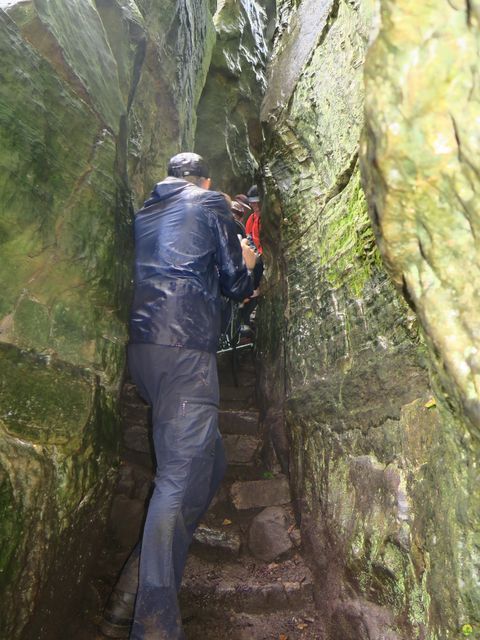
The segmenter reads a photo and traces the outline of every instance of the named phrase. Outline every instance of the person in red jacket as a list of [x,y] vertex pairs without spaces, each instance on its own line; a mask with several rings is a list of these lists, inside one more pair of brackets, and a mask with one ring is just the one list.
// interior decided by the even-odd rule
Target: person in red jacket
[[263,251],[261,243],[261,213],[260,200],[257,185],[253,185],[247,192],[248,202],[253,211],[248,218],[245,226],[247,237],[252,239],[259,255],[254,271],[255,289],[253,296],[245,300],[240,315],[242,323],[242,327],[245,331],[248,336],[247,328],[251,333],[253,330],[253,318],[254,312],[258,303],[258,297],[260,294],[259,285],[263,275],[264,267],[262,255]]
[[246,223],[246,229],[247,235],[251,235],[260,255],[263,253],[260,236],[261,236],[261,217],[260,198],[259,198],[257,185],[253,185],[247,193],[249,203],[253,210],[253,212],[249,217]]

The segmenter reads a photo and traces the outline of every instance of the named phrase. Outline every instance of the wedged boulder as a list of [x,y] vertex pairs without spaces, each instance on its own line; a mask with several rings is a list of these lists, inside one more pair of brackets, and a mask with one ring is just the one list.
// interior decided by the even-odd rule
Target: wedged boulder
[[236,557],[239,554],[241,546],[241,537],[239,527],[230,525],[221,527],[215,526],[210,526],[206,524],[200,524],[195,531],[193,539],[196,543],[207,549],[229,554]]
[[270,507],[265,509],[254,518],[251,523],[248,534],[248,544],[250,551],[254,557],[269,562],[281,555],[289,551],[293,548],[293,544],[289,534],[289,520],[287,514],[283,508],[279,507]]

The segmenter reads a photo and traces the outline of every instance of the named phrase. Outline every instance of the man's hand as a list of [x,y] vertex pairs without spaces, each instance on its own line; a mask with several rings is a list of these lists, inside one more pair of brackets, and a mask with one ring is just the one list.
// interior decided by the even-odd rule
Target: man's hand
[[241,242],[243,257],[248,270],[252,270],[255,266],[257,257],[254,250],[250,248],[249,243],[247,238],[243,238]]

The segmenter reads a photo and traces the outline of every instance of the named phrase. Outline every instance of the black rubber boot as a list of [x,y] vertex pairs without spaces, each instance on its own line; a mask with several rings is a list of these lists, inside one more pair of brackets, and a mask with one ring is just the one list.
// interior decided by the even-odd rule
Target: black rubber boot
[[112,593],[105,608],[102,621],[99,626],[100,631],[106,636],[110,638],[128,638],[133,620],[134,610],[136,595],[115,589]]
[[128,638],[133,621],[136,596],[138,584],[140,544],[137,544],[127,560],[123,568],[120,576],[109,598],[104,610],[102,622],[99,625],[100,631],[106,636],[110,638]]

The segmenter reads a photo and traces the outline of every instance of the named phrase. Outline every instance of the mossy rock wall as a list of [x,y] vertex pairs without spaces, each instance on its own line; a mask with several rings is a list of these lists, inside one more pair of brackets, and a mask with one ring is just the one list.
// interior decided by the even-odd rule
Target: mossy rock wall
[[7,639],[53,637],[64,625],[75,599],[82,596],[82,581],[98,549],[115,473],[118,443],[117,398],[123,370],[131,276],[131,218],[134,206],[138,205],[156,182],[164,176],[166,158],[183,147],[193,147],[195,111],[203,87],[215,37],[209,2],[179,3],[170,0],[39,0],[0,3],[0,239],[2,259],[0,282],[0,539],[1,636]]
[[[304,539],[316,572],[316,602],[324,613],[330,640],[442,640],[462,637],[462,625],[469,624],[480,633],[479,622],[477,456],[476,426],[462,415],[473,402],[454,402],[463,393],[447,361],[449,357],[430,333],[429,312],[437,319],[435,327],[448,340],[450,321],[474,333],[475,278],[468,275],[466,263],[474,260],[474,136],[469,129],[476,116],[466,97],[474,100],[475,83],[455,81],[464,62],[468,78],[473,78],[476,9],[471,8],[469,28],[466,12],[450,3],[381,2],[349,0],[279,2],[279,21],[262,112],[266,141],[264,169],[268,197],[264,209],[264,245],[269,268],[261,312],[260,356],[264,363],[261,384],[266,394],[265,417],[280,463],[289,467]],[[440,110],[448,121],[449,173],[444,173],[427,135],[429,109]],[[369,55],[367,70],[368,124],[361,156],[376,228],[372,228],[359,170],[359,145],[364,122],[365,57],[380,28],[380,37]],[[443,82],[454,83],[451,95],[464,99],[448,113]],[[401,295],[404,281],[413,300],[415,312]],[[454,256],[456,288],[446,283]],[[451,113],[455,114],[462,147],[456,145]],[[460,235],[449,240],[456,210]],[[432,301],[440,281],[444,282],[443,298]],[[465,398],[476,400],[471,377]],[[387,272],[376,244],[376,236],[386,260]],[[444,42],[437,42],[437,34],[446,33]],[[462,48],[462,59],[456,57],[456,46]],[[428,94],[428,105],[417,99]],[[443,57],[449,43],[453,53]],[[465,308],[455,307],[466,297]]]

